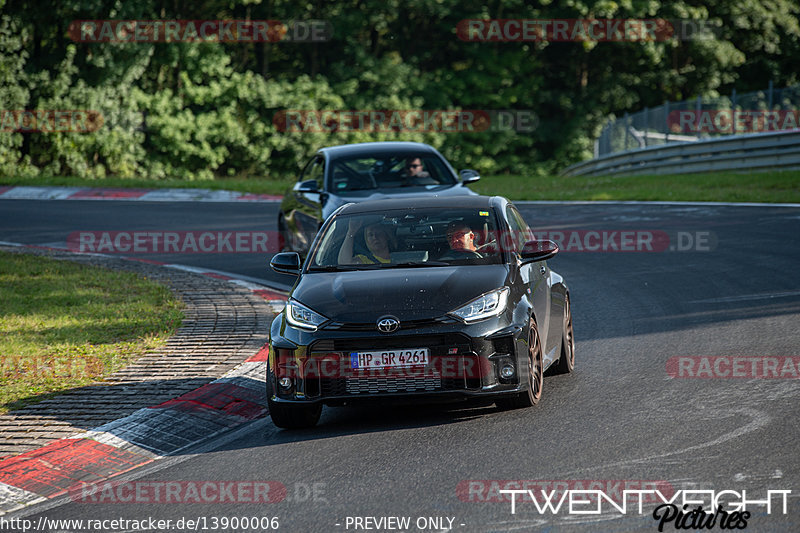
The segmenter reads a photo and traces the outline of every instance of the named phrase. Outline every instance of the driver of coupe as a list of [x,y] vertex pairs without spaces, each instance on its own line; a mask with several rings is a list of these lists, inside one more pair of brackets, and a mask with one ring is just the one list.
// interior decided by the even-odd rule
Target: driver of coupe
[[430,178],[430,174],[424,168],[421,158],[417,157],[408,157],[405,162],[402,178],[407,181],[412,181],[416,179]]

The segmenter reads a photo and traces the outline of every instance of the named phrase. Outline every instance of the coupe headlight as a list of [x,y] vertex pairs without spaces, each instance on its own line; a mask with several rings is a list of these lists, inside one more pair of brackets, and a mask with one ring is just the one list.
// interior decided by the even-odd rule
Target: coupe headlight
[[504,312],[506,308],[509,291],[508,287],[503,288],[487,293],[475,299],[463,306],[447,314],[457,318],[466,323],[471,323],[475,322],[498,315]]
[[288,322],[292,325],[299,328],[314,331],[322,324],[329,319],[294,300],[290,299],[287,303],[286,308],[286,317]]

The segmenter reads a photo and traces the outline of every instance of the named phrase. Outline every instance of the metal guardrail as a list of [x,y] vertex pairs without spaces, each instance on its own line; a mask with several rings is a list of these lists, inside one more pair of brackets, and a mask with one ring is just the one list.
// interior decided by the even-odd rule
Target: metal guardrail
[[800,169],[800,129],[770,133],[760,133],[744,135],[729,135],[722,137],[643,148],[610,154],[570,166],[560,174],[567,176],[582,176],[695,173],[726,170]]
[[[734,89],[731,94],[714,97],[699,96],[695,99],[678,102],[665,101],[663,105],[648,108],[610,120],[604,126],[594,145],[594,156],[598,157],[633,149],[691,140],[697,140],[760,131],[756,129],[747,129],[747,124],[737,131],[737,121],[733,121],[725,127],[720,128],[721,124],[706,124],[713,127],[699,127],[705,124],[700,117],[711,118],[717,113],[723,114],[736,112],[753,113],[767,113],[795,111],[800,110],[800,85],[777,89],[770,80],[768,89],[746,93],[737,93]],[[687,123],[681,118],[686,113],[695,118]],[[770,131],[790,129],[791,127],[773,127]]]

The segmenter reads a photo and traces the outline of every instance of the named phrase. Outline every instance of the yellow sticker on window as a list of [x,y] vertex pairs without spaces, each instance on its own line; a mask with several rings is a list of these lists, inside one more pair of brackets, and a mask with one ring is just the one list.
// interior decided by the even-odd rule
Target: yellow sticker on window
[[479,215],[482,216],[489,216],[489,212],[487,211],[479,211]]

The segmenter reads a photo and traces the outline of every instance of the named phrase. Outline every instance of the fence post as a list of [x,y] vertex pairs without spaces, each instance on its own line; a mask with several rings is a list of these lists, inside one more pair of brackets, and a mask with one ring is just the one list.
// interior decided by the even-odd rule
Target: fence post
[[[697,99],[696,104],[695,123],[697,124],[701,115],[702,105],[702,97],[698,95]],[[697,133],[698,137],[702,136],[699,130],[699,128],[697,128]]]
[[774,81],[770,80],[768,86],[768,111],[772,111],[773,101],[773,82]]
[[668,100],[665,100],[663,106],[664,110],[665,124],[665,131],[664,144],[669,144],[670,125],[669,122],[670,105]]
[[644,123],[643,127],[644,141],[644,146],[647,147],[648,145],[648,125],[649,127],[648,107],[646,106],[643,111],[643,121]]
[[736,89],[734,88],[731,95],[731,112],[732,132],[734,135],[737,133],[735,116],[736,108],[736,101],[737,97],[736,93]]
[[626,112],[623,119],[625,126],[625,137],[624,150],[627,151],[628,149],[628,142],[630,134],[629,127],[629,119],[628,121],[629,114]]

